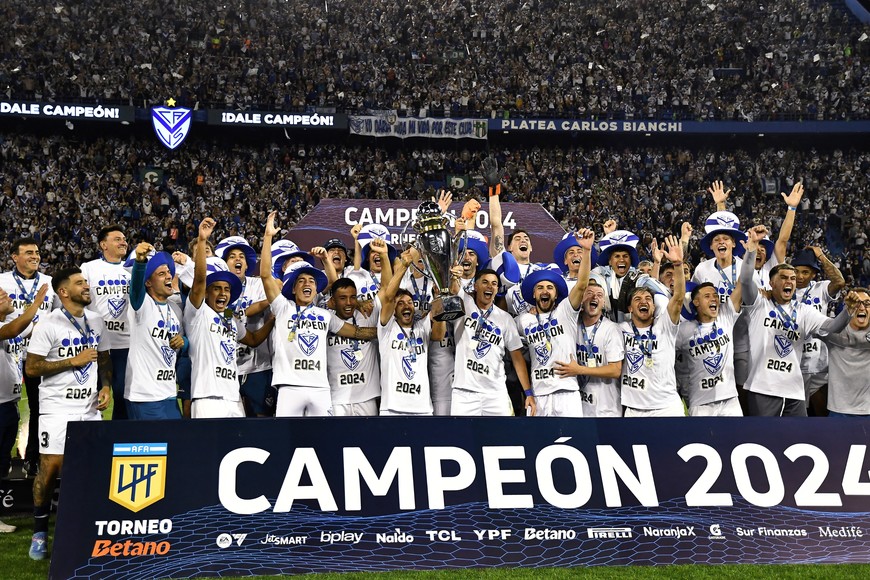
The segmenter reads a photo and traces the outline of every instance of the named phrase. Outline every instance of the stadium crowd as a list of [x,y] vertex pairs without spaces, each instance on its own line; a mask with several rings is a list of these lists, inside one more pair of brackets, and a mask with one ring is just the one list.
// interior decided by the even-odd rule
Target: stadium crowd
[[[0,204],[3,235],[0,244],[6,270],[12,267],[8,243],[20,236],[34,236],[42,243],[42,259],[48,271],[67,263],[82,263],[97,256],[97,235],[102,223],[121,223],[131,241],[151,240],[158,249],[184,250],[196,236],[196,224],[207,214],[214,215],[228,235],[242,235],[256,246],[260,241],[260,217],[274,208],[283,227],[291,227],[323,198],[426,199],[443,186],[447,175],[478,175],[484,151],[417,149],[396,151],[364,146],[266,144],[258,147],[226,147],[194,141],[170,155],[157,141],[110,138],[82,142],[62,136],[39,137],[16,134],[0,138]],[[652,236],[678,232],[681,222],[698,223],[703,218],[707,185],[723,175],[733,192],[733,210],[744,223],[764,223],[776,229],[782,219],[777,195],[802,179],[806,192],[792,239],[827,247],[850,284],[870,282],[870,249],[866,242],[864,211],[870,194],[870,153],[852,150],[827,152],[808,150],[715,150],[650,147],[626,149],[533,147],[503,149],[495,152],[505,170],[505,201],[540,202],[567,229],[604,224],[613,218],[645,240],[639,249],[646,258]],[[697,260],[702,251],[693,243],[693,258]]]
[[0,42],[4,65],[0,70],[0,84],[7,98],[59,102],[92,102],[152,106],[174,96],[181,104],[203,108],[299,110],[308,107],[334,107],[347,112],[384,108],[414,115],[515,115],[643,119],[752,120],[781,119],[867,119],[870,115],[870,79],[868,30],[839,1],[789,0],[766,3],[725,0],[710,2],[684,0],[664,1],[454,0],[432,3],[382,1],[256,0],[218,4],[197,0],[168,3],[147,0],[133,4],[86,1],[72,4],[10,0],[0,8],[7,30]]

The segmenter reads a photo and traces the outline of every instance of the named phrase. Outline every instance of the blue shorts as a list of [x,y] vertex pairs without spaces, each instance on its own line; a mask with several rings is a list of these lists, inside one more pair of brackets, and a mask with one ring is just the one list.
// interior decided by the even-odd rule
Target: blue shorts
[[177,398],[173,397],[162,401],[144,402],[140,402],[126,401],[129,420],[157,420],[182,419],[178,404]]
[[240,392],[245,401],[246,410],[251,413],[257,416],[274,416],[277,397],[277,390],[271,385],[273,371],[267,370],[240,376]]

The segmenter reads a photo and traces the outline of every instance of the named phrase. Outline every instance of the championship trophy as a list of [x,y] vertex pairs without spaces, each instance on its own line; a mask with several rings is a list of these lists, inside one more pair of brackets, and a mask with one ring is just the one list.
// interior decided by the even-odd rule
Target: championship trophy
[[433,297],[432,308],[435,312],[434,317],[436,321],[452,321],[465,315],[462,301],[458,296],[449,294],[449,287],[451,276],[451,268],[456,264],[460,242],[452,238],[448,226],[448,218],[443,214],[437,203],[428,200],[419,205],[416,218],[412,225],[416,235],[415,247],[420,253],[428,269],[423,274],[432,280],[437,295]]

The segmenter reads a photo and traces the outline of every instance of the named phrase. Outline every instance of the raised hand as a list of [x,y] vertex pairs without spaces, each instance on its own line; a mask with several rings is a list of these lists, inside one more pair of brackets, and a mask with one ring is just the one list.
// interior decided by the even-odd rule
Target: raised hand
[[725,203],[732,189],[725,190],[723,181],[714,181],[711,187],[707,191],[711,194],[715,204],[717,205]]
[[588,251],[591,251],[595,238],[594,232],[590,229],[586,228],[582,228],[573,233],[575,238],[580,246],[581,247]]
[[760,243],[769,233],[765,225],[756,225],[749,229],[748,234],[748,241],[743,244],[747,252],[756,251]]
[[668,260],[676,265],[682,264],[683,258],[683,253],[682,246],[676,236],[670,235],[664,240],[665,251],[666,249],[665,256]]
[[681,228],[681,236],[680,241],[683,243],[688,244],[691,239],[693,233],[693,229],[692,225],[688,222],[683,222]]
[[362,224],[356,224],[351,228],[350,233],[354,240],[356,240],[362,228]]
[[274,237],[276,235],[280,233],[280,231],[275,225],[275,219],[277,215],[277,211],[272,211],[268,216],[266,225],[265,227],[264,236]]
[[216,225],[215,220],[209,217],[205,217],[201,222],[199,228],[199,240],[204,241],[208,240],[213,232]]
[[786,204],[791,207],[797,207],[803,197],[804,189],[802,182],[798,181],[793,187],[789,195],[787,195],[783,192],[781,192],[781,195]]
[[154,247],[150,243],[146,242],[140,242],[135,249],[136,261],[143,262],[147,261],[147,257],[150,252],[154,250]]
[[482,163],[482,174],[488,186],[494,187],[500,183],[501,177],[499,170],[498,163],[495,157],[489,155]]
[[660,249],[657,240],[653,238],[651,246],[651,252],[653,259],[654,263],[660,264],[665,255],[664,251]]
[[384,255],[388,253],[388,249],[387,245],[385,241],[379,238],[374,238],[369,245],[372,251],[379,254]]
[[609,219],[603,223],[603,230],[605,235],[609,234],[616,230],[617,226],[617,222],[613,219]]
[[446,191],[442,189],[440,191],[437,200],[433,195],[432,201],[436,202],[441,210],[442,213],[447,213],[452,202],[453,197],[451,191]]

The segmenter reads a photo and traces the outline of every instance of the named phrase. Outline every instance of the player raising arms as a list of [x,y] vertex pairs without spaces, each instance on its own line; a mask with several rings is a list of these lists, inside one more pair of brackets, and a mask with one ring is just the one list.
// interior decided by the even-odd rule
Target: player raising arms
[[279,389],[275,416],[325,416],[331,414],[332,403],[327,371],[327,355],[328,333],[359,340],[372,340],[376,338],[376,329],[359,327],[347,323],[330,311],[316,306],[315,299],[326,287],[327,280],[323,272],[302,261],[292,264],[284,275],[283,284],[273,277],[270,250],[274,236],[280,233],[274,222],[277,211],[269,214],[265,228],[260,263],[260,273],[266,296],[275,317],[275,330],[273,338],[273,386]]

